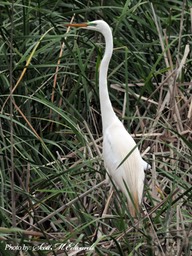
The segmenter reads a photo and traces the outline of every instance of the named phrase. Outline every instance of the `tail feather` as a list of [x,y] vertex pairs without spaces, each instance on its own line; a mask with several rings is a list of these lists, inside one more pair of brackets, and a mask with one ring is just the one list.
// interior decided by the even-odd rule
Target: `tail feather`
[[129,201],[128,205],[130,213],[132,217],[136,217],[136,216],[139,211],[139,204],[138,195],[136,191],[132,196],[132,200],[129,198],[128,202]]

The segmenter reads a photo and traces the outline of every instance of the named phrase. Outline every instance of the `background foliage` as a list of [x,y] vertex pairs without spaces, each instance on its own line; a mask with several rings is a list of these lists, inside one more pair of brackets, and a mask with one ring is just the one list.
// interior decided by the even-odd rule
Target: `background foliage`
[[[191,78],[192,74],[191,63],[192,0],[164,1],[133,0],[121,1],[53,1],[47,0],[41,1],[19,0],[17,1],[0,1],[0,138],[0,194],[0,252],[4,255],[70,255],[190,255],[191,231],[191,158],[192,142],[191,138],[192,116]],[[116,189],[110,201],[110,186],[103,182],[105,178],[105,170],[102,160],[102,131],[98,91],[98,70],[104,48],[103,39],[100,34],[82,30],[66,29],[64,23],[75,22],[82,22],[95,19],[103,19],[109,23],[113,30],[114,42],[114,53],[110,65],[108,77],[110,96],[115,111],[130,133],[134,136],[145,159],[152,165],[152,169],[146,173],[146,181],[142,210],[138,220],[133,220],[127,211],[126,200]],[[6,250],[6,245],[21,246]],[[91,247],[95,249],[86,251],[80,247]],[[28,250],[24,251],[23,246],[27,246]],[[43,244],[48,247],[42,249]]]

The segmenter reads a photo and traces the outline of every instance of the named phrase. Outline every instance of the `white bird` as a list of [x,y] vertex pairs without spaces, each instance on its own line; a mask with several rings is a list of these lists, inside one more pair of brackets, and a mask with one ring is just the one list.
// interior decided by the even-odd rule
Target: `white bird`
[[122,123],[118,118],[113,110],[109,95],[107,83],[107,76],[109,63],[111,59],[113,50],[113,40],[111,28],[109,26],[104,20],[97,20],[95,21],[78,24],[68,24],[65,26],[79,27],[99,32],[104,36],[105,42],[105,51],[99,69],[99,92],[102,121],[103,131],[103,156],[105,168],[112,179],[117,186],[126,196],[130,213],[134,218],[138,212],[140,204],[141,204],[145,177],[144,170],[150,167],[142,158],[135,142]]

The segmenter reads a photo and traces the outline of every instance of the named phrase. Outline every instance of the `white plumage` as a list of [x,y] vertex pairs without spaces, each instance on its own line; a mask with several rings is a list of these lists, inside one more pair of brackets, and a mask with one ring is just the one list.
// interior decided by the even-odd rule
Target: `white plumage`
[[99,91],[101,111],[103,130],[103,155],[104,163],[108,173],[121,191],[126,195],[128,203],[129,210],[132,216],[134,217],[139,210],[139,205],[141,204],[144,184],[144,169],[148,169],[148,164],[143,160],[138,149],[135,142],[116,115],[113,110],[109,96],[107,84],[107,75],[109,63],[113,52],[113,41],[112,32],[108,24],[102,20],[97,20],[91,22],[80,24],[68,24],[68,26],[83,27],[83,28],[100,32],[105,37],[105,50],[103,58],[100,65],[99,76]]
[[[142,163],[142,159],[139,152],[138,148],[136,146],[135,142],[128,132],[125,129],[122,123],[117,119],[106,129],[103,138],[103,156],[106,168],[109,174],[113,179],[118,188],[126,195],[128,202],[129,210],[132,216],[135,216],[135,211],[139,209],[139,204],[141,203],[143,190],[144,180],[144,169]],[[128,158],[123,162],[123,161],[127,156],[128,154]],[[129,193],[131,194],[132,198],[130,198]],[[133,206],[132,200],[135,202]]]

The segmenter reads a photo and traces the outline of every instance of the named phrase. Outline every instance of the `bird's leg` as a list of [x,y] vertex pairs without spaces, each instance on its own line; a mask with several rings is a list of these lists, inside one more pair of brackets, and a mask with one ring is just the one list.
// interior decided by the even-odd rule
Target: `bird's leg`
[[[107,211],[109,207],[110,202],[113,194],[113,190],[111,186],[109,193],[109,196],[106,203],[103,211],[101,217],[103,219],[105,218]],[[97,239],[101,237],[103,232],[102,233],[102,228],[100,224],[98,227],[97,235]]]
[[106,214],[109,207],[109,204],[111,200],[113,193],[113,188],[111,187],[109,192],[109,196],[107,200],[106,204],[101,217],[103,218]]

